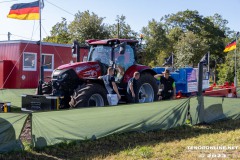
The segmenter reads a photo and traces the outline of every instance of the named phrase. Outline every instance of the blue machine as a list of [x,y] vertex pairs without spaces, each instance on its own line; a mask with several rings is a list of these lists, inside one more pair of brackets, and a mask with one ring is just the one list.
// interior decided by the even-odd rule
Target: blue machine
[[[174,71],[171,67],[169,70],[170,70],[170,76],[175,80],[176,90],[177,93],[180,92],[184,95],[186,96],[190,96],[191,95],[196,94],[198,88],[197,84],[198,85],[197,81],[198,75],[198,69],[189,67],[185,67],[187,68],[181,68],[177,70]],[[163,71],[165,71],[165,67],[156,67],[152,69],[158,74],[162,74]],[[159,84],[159,80],[157,83]]]

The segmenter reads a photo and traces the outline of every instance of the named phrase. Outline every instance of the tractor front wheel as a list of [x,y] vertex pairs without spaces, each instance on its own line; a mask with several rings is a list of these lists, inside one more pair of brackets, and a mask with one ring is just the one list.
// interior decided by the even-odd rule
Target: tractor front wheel
[[74,108],[83,107],[91,107],[98,106],[98,107],[107,105],[107,94],[106,89],[102,86],[98,84],[83,84],[76,89],[71,97],[71,101],[69,103],[70,107]]

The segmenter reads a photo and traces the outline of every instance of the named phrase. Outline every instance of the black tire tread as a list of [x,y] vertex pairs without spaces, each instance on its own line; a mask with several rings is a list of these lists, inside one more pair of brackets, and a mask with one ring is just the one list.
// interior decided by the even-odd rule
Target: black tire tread
[[104,101],[104,105],[108,104],[107,103],[107,93],[105,88],[99,84],[93,83],[86,84],[80,85],[75,89],[73,95],[71,97],[71,102],[70,100],[69,104],[71,108],[88,107],[88,101],[92,94],[96,93],[100,93],[98,94],[102,95]]

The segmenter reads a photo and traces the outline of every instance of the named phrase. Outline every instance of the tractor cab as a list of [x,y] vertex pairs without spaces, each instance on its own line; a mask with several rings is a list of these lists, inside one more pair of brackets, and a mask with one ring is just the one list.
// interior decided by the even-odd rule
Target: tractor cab
[[110,66],[116,68],[117,74],[120,72],[125,72],[128,68],[136,63],[135,60],[135,47],[138,42],[137,40],[113,39],[109,39],[111,40],[95,40],[87,41],[90,46],[90,51],[88,55],[88,61],[98,61],[100,64],[103,76],[105,73],[106,75],[107,68]]

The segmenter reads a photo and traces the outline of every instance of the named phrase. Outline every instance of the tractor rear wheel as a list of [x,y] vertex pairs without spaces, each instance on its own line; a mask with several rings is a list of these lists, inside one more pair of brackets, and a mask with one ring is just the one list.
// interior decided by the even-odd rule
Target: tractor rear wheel
[[[137,96],[136,99],[137,102],[142,103],[152,102],[157,100],[157,97],[158,87],[155,79],[151,74],[147,73],[143,73],[137,83],[137,90],[136,90],[138,94],[135,96]],[[131,97],[129,96],[128,96],[129,98]],[[130,100],[129,102],[131,102]]]
[[74,108],[83,107],[91,107],[98,106],[98,107],[107,105],[107,93],[106,89],[102,86],[98,84],[94,84],[94,83],[92,84],[84,84],[78,87],[74,92],[69,103],[70,107]]

